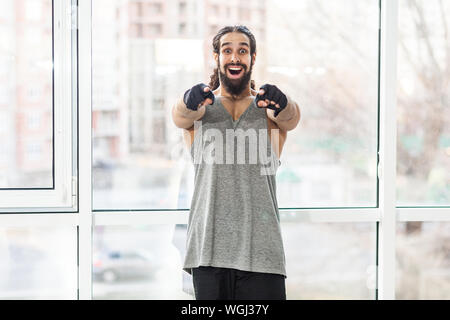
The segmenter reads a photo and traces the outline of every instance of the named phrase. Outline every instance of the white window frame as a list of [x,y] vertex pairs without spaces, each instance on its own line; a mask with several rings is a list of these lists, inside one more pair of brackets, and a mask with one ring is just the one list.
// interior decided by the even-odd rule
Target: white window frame
[[53,93],[54,105],[54,175],[55,184],[53,189],[48,188],[18,189],[0,190],[0,213],[17,212],[72,212],[76,210],[76,175],[74,175],[72,140],[73,133],[72,116],[73,99],[72,92],[72,69],[71,16],[70,0],[59,1],[53,0],[53,15],[54,59],[53,64],[54,70],[54,89]]
[[[379,194],[379,203],[377,207],[357,208],[346,208],[281,210],[287,218],[282,222],[341,222],[345,223],[370,222],[377,223],[379,227],[378,244],[377,289],[376,299],[387,300],[395,299],[395,248],[396,222],[415,221],[450,222],[450,207],[396,207],[396,192],[395,188],[396,176],[396,100],[397,40],[398,0],[380,0],[381,5],[380,70],[380,111],[379,115],[380,127],[380,144],[378,170]],[[79,265],[78,286],[78,299],[92,300],[92,240],[94,227],[108,225],[135,226],[159,224],[186,224],[188,220],[188,210],[109,211],[93,210],[91,174],[92,158],[92,104],[91,95],[92,91],[91,32],[92,0],[78,0],[78,58],[79,86],[79,127],[83,129],[78,132],[79,154],[79,211],[75,213],[49,213],[43,210],[40,215],[23,213],[9,214],[0,214],[0,225],[7,227],[66,226],[76,226],[78,231],[78,261]]]

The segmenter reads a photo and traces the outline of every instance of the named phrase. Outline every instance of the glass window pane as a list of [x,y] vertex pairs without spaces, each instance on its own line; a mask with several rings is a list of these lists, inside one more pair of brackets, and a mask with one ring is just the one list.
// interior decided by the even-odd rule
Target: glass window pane
[[41,228],[0,228],[0,299],[77,299],[77,228],[57,227]]
[[418,299],[422,300],[427,299],[446,300],[450,299],[450,222],[403,222],[397,224],[396,251],[397,255],[396,282],[396,299]]
[[398,80],[398,130],[397,153],[398,163],[397,167],[398,199],[397,205],[403,206],[422,205],[450,205],[450,101],[449,97],[450,87],[450,47],[448,47],[450,30],[450,2],[437,0],[423,1],[401,0],[399,4]]
[[[196,2],[187,2],[183,5],[186,15],[173,15],[169,2],[161,2],[157,9],[149,7],[147,1],[129,1],[97,0],[93,3],[93,155],[94,209],[141,209],[188,208],[193,184],[193,168],[188,156],[182,156],[185,147],[181,130],[172,123],[171,108],[187,89],[200,82],[208,83],[215,64],[212,54],[212,38],[222,26],[239,22],[247,25],[256,37],[257,47],[257,58],[252,77],[257,87],[267,83],[275,84],[299,103],[304,118],[297,129],[290,132],[281,157],[282,164],[277,174],[280,207],[318,206],[373,206],[376,202],[377,93],[378,71],[378,2],[373,0],[336,2],[311,0],[305,1],[274,1],[204,5],[205,12],[196,9]],[[222,23],[218,25],[214,17],[220,17]],[[241,15],[245,11],[256,13]]]
[[316,299],[320,300],[327,299],[375,299],[376,279],[376,223],[304,223],[286,222],[281,225],[285,250],[287,275],[286,283],[287,299],[293,300]]
[[[375,265],[376,247],[375,223],[296,223],[288,222],[281,225],[286,255],[287,277],[286,288],[288,299],[375,299],[376,271]],[[193,299],[192,277],[181,269],[185,253],[186,225],[153,225],[155,226],[134,227],[99,226],[95,228],[94,243],[93,277],[94,281],[94,299]]]
[[282,163],[277,174],[279,207],[288,207],[374,206],[376,202],[377,108],[378,68],[378,20],[379,16],[378,1],[319,1],[315,0],[297,1],[274,1],[268,1],[267,18],[267,38],[260,51],[267,59],[266,71],[258,80],[276,83],[298,101],[302,114],[299,126],[288,134],[281,158]]
[[96,226],[94,233],[93,262],[93,299],[193,299],[192,292],[192,277],[182,270],[182,254],[184,254],[186,227],[179,225],[154,225],[139,227],[105,226]]
[[2,0],[0,4],[0,188],[53,188],[52,169],[53,165],[52,136],[53,129],[52,48],[52,0],[28,0],[24,1]]

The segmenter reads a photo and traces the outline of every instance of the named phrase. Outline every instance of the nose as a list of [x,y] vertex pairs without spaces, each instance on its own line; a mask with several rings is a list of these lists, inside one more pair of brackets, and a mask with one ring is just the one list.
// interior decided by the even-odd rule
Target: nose
[[239,58],[234,54],[232,54],[231,61],[232,63],[236,63],[239,62]]

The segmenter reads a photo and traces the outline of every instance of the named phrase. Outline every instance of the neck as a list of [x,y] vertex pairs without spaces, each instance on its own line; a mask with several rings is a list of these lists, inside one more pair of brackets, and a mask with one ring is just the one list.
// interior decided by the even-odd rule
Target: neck
[[243,91],[238,95],[234,95],[229,92],[223,85],[222,83],[220,84],[219,91],[219,95],[223,97],[227,98],[231,100],[240,100],[247,97],[252,95],[251,87],[250,86],[250,82],[249,82]]

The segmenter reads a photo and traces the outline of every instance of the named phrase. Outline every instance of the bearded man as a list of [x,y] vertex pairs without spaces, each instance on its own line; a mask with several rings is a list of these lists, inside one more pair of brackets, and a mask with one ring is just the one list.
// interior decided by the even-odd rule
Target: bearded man
[[[200,83],[187,90],[171,111],[174,124],[183,130],[184,139],[194,161],[195,178],[187,231],[186,254],[182,269],[192,275],[195,298],[199,300],[209,299],[238,300],[269,299],[286,300],[285,284],[286,274],[285,258],[276,193],[276,169],[281,164],[280,157],[288,132],[296,127],[300,119],[299,105],[273,84],[265,84],[256,91],[251,75],[256,59],[256,39],[247,27],[238,25],[223,27],[213,39],[213,56],[217,64],[209,85]],[[214,131],[214,149],[207,156],[215,156],[222,150],[232,151],[229,160],[225,163],[217,161],[207,163],[202,160],[208,136],[202,133]],[[259,160],[255,163],[235,163],[234,153],[247,159],[252,158],[254,143],[262,149],[257,153],[267,160]],[[221,139],[231,132],[253,137],[258,140],[235,144],[233,139]],[[274,170],[270,170],[265,166],[269,162],[276,165]],[[252,131],[264,132],[265,135],[251,135]],[[266,150],[271,151],[268,158]]]

